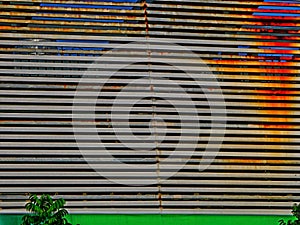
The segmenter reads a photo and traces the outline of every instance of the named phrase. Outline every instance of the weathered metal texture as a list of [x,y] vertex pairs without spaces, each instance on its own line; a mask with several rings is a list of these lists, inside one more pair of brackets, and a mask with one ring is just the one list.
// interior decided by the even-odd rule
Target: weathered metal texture
[[[68,207],[72,213],[203,213],[238,214],[288,214],[293,202],[300,202],[299,147],[299,88],[300,54],[299,15],[300,3],[296,1],[281,2],[211,0],[159,0],[135,2],[44,0],[3,0],[0,4],[0,108],[0,203],[1,213],[24,212],[25,194],[30,192],[58,194],[68,200]],[[192,80],[186,79],[185,72],[196,73],[204,69],[199,60],[169,45],[169,40],[197,54],[217,78],[226,102],[227,115],[211,115],[206,93]],[[77,86],[80,80],[86,89],[78,101],[82,112],[88,111],[87,98],[94,96],[98,83],[106,83],[95,106],[96,118],[83,120],[82,138],[85,142],[84,158],[76,143],[73,128],[73,101]],[[122,162],[145,167],[143,171],[119,171],[115,169],[115,162],[98,149],[90,130],[97,120],[96,131],[100,133],[105,146]],[[223,141],[221,147],[216,143],[210,145],[211,150],[220,147],[217,157],[205,171],[198,170],[202,158],[208,155],[214,157],[213,151],[205,151],[212,127],[211,120],[226,121],[226,131],[223,139],[221,125],[214,128],[214,142]],[[195,128],[194,117],[190,115],[190,105],[173,86],[164,84],[164,78],[175,81],[192,98],[201,119],[201,130]],[[118,131],[122,142],[114,133],[110,110],[123,87],[127,87],[122,103],[115,114],[119,116]],[[141,99],[132,111],[125,107],[137,96],[147,96],[150,92],[163,98],[172,96],[177,107],[170,106],[162,99]],[[194,147],[192,141],[197,133],[199,139],[192,157],[171,179],[163,181],[164,177],[190,155],[187,149]],[[102,58],[98,65],[105,65],[106,75],[99,78],[97,70],[89,72],[87,78],[81,81],[82,76],[98,56]],[[181,65],[184,72],[165,64],[146,62],[132,65],[146,55],[150,58],[162,62],[176,63],[188,58],[188,63]],[[212,97],[211,104],[216,107],[222,107],[214,82],[205,81]],[[93,168],[105,170],[128,186],[114,183],[96,173]],[[123,146],[127,144],[141,150],[158,141],[161,136],[165,139],[151,151],[134,151]],[[114,78],[107,80],[111,70],[131,63]],[[148,181],[157,179],[158,183],[151,186],[130,186],[139,183],[139,178]],[[148,138],[151,120],[155,122],[155,138]],[[127,122],[122,118],[131,112],[135,120],[130,120],[130,129],[126,128]],[[148,164],[157,164],[157,177],[147,168]],[[113,48],[118,48],[118,54],[103,57]],[[175,156],[166,165],[162,161],[171,154]],[[186,118],[184,122],[179,121],[178,113]],[[147,47],[145,40],[151,42],[151,52]],[[178,140],[182,140],[186,144],[178,146]],[[133,46],[124,45],[132,42],[138,42]],[[136,141],[135,136],[140,137],[143,141]],[[139,81],[135,81],[136,77],[145,78]]]

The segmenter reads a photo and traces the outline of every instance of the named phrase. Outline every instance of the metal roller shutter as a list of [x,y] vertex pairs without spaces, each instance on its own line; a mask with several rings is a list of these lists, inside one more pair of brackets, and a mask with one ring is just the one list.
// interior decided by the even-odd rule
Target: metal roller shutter
[[193,0],[113,1],[1,0],[0,5],[0,88],[0,139],[0,213],[22,213],[27,193],[50,193],[66,199],[71,213],[153,213],[288,214],[292,203],[300,200],[299,161],[299,15],[300,3],[296,1],[265,1]]

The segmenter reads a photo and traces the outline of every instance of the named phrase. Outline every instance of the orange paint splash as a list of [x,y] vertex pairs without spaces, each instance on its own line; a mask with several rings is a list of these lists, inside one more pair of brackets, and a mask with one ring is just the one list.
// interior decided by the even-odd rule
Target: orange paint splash
[[[263,142],[268,144],[277,143],[285,143],[289,141],[286,135],[291,134],[293,128],[293,118],[290,116],[294,113],[290,110],[293,106],[292,100],[295,100],[294,96],[297,92],[294,83],[296,74],[299,74],[299,70],[289,68],[300,66],[294,60],[299,57],[294,54],[299,54],[299,50],[283,49],[274,49],[275,47],[288,48],[299,48],[299,44],[295,42],[300,38],[294,36],[290,37],[287,35],[284,37],[272,35],[274,32],[279,33],[275,26],[295,26],[300,17],[284,16],[260,16],[250,15],[259,26],[266,26],[263,28],[248,28],[243,27],[241,31],[247,30],[250,32],[257,33],[256,38],[262,40],[261,42],[256,42],[251,45],[251,49],[257,47],[257,56],[241,56],[240,60],[222,60],[218,61],[219,64],[232,65],[252,66],[252,68],[240,68],[236,67],[235,72],[239,71],[242,72],[256,73],[258,75],[250,75],[249,79],[253,78],[262,80],[263,88],[260,85],[260,90],[253,90],[259,97],[258,106],[259,104],[258,114],[262,114],[266,115],[263,122],[259,124],[249,124],[249,127],[261,129],[263,134],[266,133],[265,137],[263,137]],[[286,160],[273,160],[267,158],[257,159],[246,159],[241,156],[242,158],[224,159],[223,162],[234,164],[254,164],[258,165],[271,164],[285,164]],[[284,152],[277,151],[269,154],[275,157],[284,157]],[[264,12],[271,12],[281,13],[285,12],[292,13],[290,10],[264,10]],[[300,31],[292,30],[284,30],[285,33],[297,33]],[[259,53],[266,53],[271,56],[258,56]],[[272,3],[272,5],[279,6],[283,6],[283,3]],[[277,56],[277,54],[289,54],[294,56]],[[269,35],[258,35],[262,32],[271,34]],[[242,79],[240,75],[236,75],[236,79]],[[263,12],[262,10],[256,8],[256,12]],[[282,60],[291,61],[289,62],[277,62]],[[275,40],[270,42],[263,41],[265,40]],[[269,26],[274,26],[271,28],[264,28]],[[227,69],[220,69],[224,71]]]
[[[289,102],[294,99],[292,94],[295,94],[295,91],[289,90],[295,88],[292,81],[294,80],[293,75],[295,71],[293,69],[289,69],[288,65],[284,65],[287,66],[285,69],[266,69],[266,73],[277,74],[274,76],[264,76],[264,80],[267,81],[265,89],[261,90],[256,90],[257,94],[265,101],[261,102],[260,103],[262,110],[259,111],[269,115],[273,115],[273,117],[269,117],[268,122],[264,124],[259,125],[260,128],[272,130],[273,135],[279,135],[280,129],[290,129],[293,127],[288,123],[292,123],[292,119],[288,117],[292,112],[288,109],[293,106]],[[285,22],[285,20],[289,20],[292,18],[288,16],[254,16],[257,20],[267,19],[261,23],[266,26],[294,26],[295,23]],[[268,47],[299,47],[297,43],[290,42],[286,42],[286,40],[293,40],[294,38],[289,37],[285,38],[277,37],[275,38],[279,41],[273,42],[259,42],[261,46]],[[293,50],[283,49],[272,49],[273,53],[278,54],[293,54]],[[281,56],[277,57],[277,61],[284,60],[291,60],[294,58],[290,56]],[[268,81],[273,82],[279,83],[276,89],[271,89],[268,85]],[[274,138],[269,141],[280,142],[280,138]],[[281,63],[274,62],[273,66],[282,66]],[[282,4],[278,3],[273,3],[278,6],[282,6]],[[276,10],[277,13],[284,12],[281,10]],[[268,32],[274,32],[271,28]],[[292,13],[289,9],[287,13]],[[291,64],[295,64],[292,61]]]

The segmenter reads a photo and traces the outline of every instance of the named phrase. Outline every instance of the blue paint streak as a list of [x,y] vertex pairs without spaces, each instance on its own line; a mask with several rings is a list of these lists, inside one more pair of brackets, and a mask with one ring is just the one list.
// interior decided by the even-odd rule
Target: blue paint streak
[[[130,10],[134,8],[130,6],[119,6],[93,5],[89,5],[87,1],[87,4],[57,4],[45,3],[41,3],[40,6],[53,7],[59,7],[80,8],[86,8],[103,9]],[[82,43],[109,43],[108,41],[104,41],[74,40],[56,40],[56,42],[74,43],[75,47],[59,47],[56,49],[61,50],[96,50],[100,51],[104,49],[105,48],[93,47],[76,47]],[[58,21],[72,21],[93,22],[114,22],[121,23],[125,21],[123,20],[101,20],[97,19],[75,18],[71,18],[72,14],[70,14],[70,18],[60,18],[42,17],[38,16],[32,17],[32,19],[37,20]],[[112,2],[131,3],[135,3],[139,1],[137,0],[98,0],[97,3],[98,1],[101,5],[101,2]],[[90,54],[63,54],[61,55],[70,56],[68,55],[74,56],[78,55],[83,56],[94,56]],[[78,45],[75,44],[77,43]],[[100,55],[95,55],[98,56]]]
[[300,14],[288,13],[255,13],[252,15],[259,16],[271,16],[286,17],[299,17],[300,15]]
[[299,48],[285,47],[275,47],[269,46],[271,47],[267,46],[262,46],[264,47],[258,47],[261,49],[268,49],[283,50],[299,50]]
[[270,2],[283,3],[300,3],[297,1],[293,1],[279,0],[266,0],[263,2]]
[[287,57],[291,57],[294,55],[290,54],[273,54],[267,53],[269,54],[265,53],[259,53],[258,56],[265,56],[278,57],[282,57],[283,56]]

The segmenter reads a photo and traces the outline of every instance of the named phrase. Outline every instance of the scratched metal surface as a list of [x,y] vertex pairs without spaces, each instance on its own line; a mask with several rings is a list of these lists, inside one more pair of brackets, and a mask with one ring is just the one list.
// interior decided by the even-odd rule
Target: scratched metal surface
[[[158,0],[144,2],[130,1],[119,2],[47,0],[1,0],[0,5],[0,140],[0,213],[22,213],[27,193],[49,193],[66,198],[71,213],[163,213],[234,214],[289,214],[292,203],[300,201],[299,148],[299,51],[300,41],[299,24],[299,1],[279,2],[213,0],[176,1]],[[100,63],[106,63],[107,73],[124,64],[136,61],[145,56],[145,49],[148,57],[176,63],[189,59],[184,69],[194,74],[202,70],[197,59],[167,44],[171,41],[197,54],[217,78],[226,103],[226,115],[211,115],[206,96],[193,80],[186,79],[184,72],[164,64],[147,62],[130,65],[106,83],[101,96],[95,103],[97,129],[104,144],[117,158],[134,165],[157,165],[157,176],[147,169],[139,171],[119,171],[115,169],[115,162],[100,156],[90,129],[95,121],[85,120],[81,131],[85,141],[85,159],[76,142],[72,125],[73,101],[77,86],[84,74],[97,57],[102,57]],[[120,107],[118,127],[123,143],[113,134],[110,107],[122,89],[139,77],[151,77],[152,81],[141,79],[137,86],[131,86],[124,95],[123,104],[130,104],[136,95],[145,96],[152,92],[166,97],[172,95],[176,108],[161,99],[142,99],[135,110]],[[222,141],[218,154],[211,165],[204,171],[197,170],[210,137],[212,119],[226,124],[225,136],[214,136],[215,142]],[[201,129],[196,128],[192,117],[180,122],[177,113],[189,117],[190,106],[172,86],[163,84],[162,78],[173,79],[187,93],[191,96],[201,118]],[[89,109],[84,103],[100,80],[96,71],[83,81],[87,90],[79,101],[82,112]],[[192,157],[175,175],[161,182],[167,171],[176,169],[178,164],[190,153],[186,151],[199,133],[198,142]],[[131,185],[116,184],[94,172],[95,168],[106,169],[120,181]],[[165,139],[151,151],[134,152],[123,145],[132,143],[138,149],[143,149],[157,141],[161,135]],[[150,120],[155,120],[155,138],[139,143],[133,136],[148,137]],[[151,39],[153,48],[149,51],[142,42],[129,47],[124,44]],[[134,186],[141,178],[147,180],[157,180],[157,184],[146,186]],[[129,131],[122,115],[133,114]],[[161,163],[176,147],[175,157],[166,164]],[[109,50],[119,48],[118,54],[105,57]],[[211,103],[217,107],[221,100],[215,97]],[[221,126],[213,129],[216,134],[223,132]],[[184,145],[177,146],[178,140],[184,140]],[[211,144],[212,148],[219,148],[218,144]],[[214,83],[210,93],[214,95]]]

